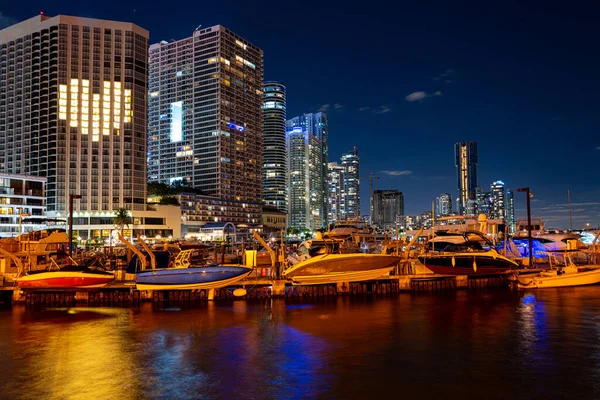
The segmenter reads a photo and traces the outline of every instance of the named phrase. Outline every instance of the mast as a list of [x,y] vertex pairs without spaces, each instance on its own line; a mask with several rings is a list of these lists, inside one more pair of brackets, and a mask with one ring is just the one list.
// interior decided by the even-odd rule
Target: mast
[[571,203],[570,194],[570,190],[568,190],[568,198],[569,212],[570,228],[571,232],[573,228],[572,225],[572,212]]

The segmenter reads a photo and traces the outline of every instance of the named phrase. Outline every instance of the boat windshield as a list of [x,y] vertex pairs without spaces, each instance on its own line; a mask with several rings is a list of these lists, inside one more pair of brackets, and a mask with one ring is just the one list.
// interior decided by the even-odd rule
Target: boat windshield
[[451,244],[442,250],[448,252],[481,252],[485,251],[481,243],[476,241],[468,241],[468,242],[456,244]]

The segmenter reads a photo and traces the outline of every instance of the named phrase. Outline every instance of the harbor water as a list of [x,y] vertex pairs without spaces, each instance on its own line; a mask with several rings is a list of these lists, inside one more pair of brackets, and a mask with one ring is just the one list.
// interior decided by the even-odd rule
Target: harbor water
[[284,300],[204,302],[193,306],[143,303],[139,308],[76,308],[36,309],[19,306],[0,312],[0,384],[2,398],[19,399],[43,398],[48,399],[283,399],[444,398],[527,399],[600,398],[600,286],[520,292],[497,289],[456,291],[441,293],[326,298],[292,302]]

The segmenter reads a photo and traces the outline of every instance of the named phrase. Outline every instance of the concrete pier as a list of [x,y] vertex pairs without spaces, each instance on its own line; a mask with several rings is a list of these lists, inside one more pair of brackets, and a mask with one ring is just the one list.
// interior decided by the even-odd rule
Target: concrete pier
[[[227,288],[206,290],[150,291],[139,291],[135,289],[135,281],[115,281],[102,288],[86,291],[24,291],[15,286],[0,286],[0,305],[22,304],[31,305],[64,305],[69,306],[77,304],[95,306],[132,306],[144,301],[193,303],[197,302],[240,299],[295,298],[310,298],[336,296],[387,295],[403,292],[422,293],[457,290],[471,290],[495,287],[508,287],[508,277],[503,275],[493,276],[447,276],[418,274],[390,276],[375,280],[362,282],[342,282],[320,285],[294,285],[285,280],[262,277],[249,278]],[[245,296],[235,296],[233,292],[238,288],[245,288]]]

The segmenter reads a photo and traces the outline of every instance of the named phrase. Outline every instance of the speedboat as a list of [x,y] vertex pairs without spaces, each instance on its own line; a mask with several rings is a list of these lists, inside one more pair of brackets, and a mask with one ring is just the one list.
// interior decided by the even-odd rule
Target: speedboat
[[288,260],[292,265],[281,273],[284,277],[291,279],[293,283],[302,285],[335,283],[340,282],[355,282],[376,279],[385,275],[401,261],[401,257],[384,254],[373,254],[358,252],[352,244],[342,239],[325,239],[318,234],[316,240],[309,240],[300,244],[296,253],[288,255]]
[[588,285],[600,283],[600,265],[595,265],[578,267],[574,265],[568,265],[568,266],[556,268],[540,272],[534,275],[530,274],[522,276],[517,276],[518,289],[545,288],[566,287]]
[[184,250],[179,252],[172,265],[172,267],[159,269],[147,269],[136,273],[136,288],[139,290],[181,290],[204,289],[214,289],[228,286],[246,277],[253,269],[242,265],[219,265],[210,260],[206,259],[199,263],[191,263],[190,259],[192,255],[193,250]]
[[[437,274],[450,275],[488,275],[503,274],[514,268],[519,268],[517,263],[499,254],[494,248],[492,243],[480,233],[475,231],[469,231],[464,233],[462,238],[455,236],[445,237],[436,243],[441,247],[430,246],[430,251],[418,256],[419,261],[426,267],[433,272]],[[479,236],[479,240],[474,239],[472,235]]]
[[[50,256],[51,264],[46,270],[29,271],[23,276],[16,279],[18,286],[22,289],[50,290],[57,289],[63,290],[70,289],[82,289],[99,288],[104,286],[115,279],[115,275],[111,272],[98,268],[93,265],[79,264],[65,253],[55,253]],[[52,257],[56,255],[61,256],[69,261],[60,264]]]

